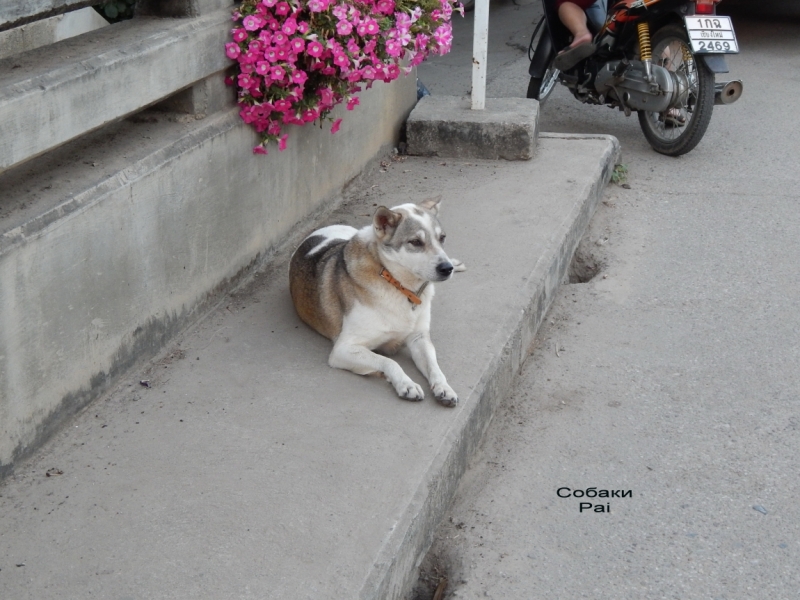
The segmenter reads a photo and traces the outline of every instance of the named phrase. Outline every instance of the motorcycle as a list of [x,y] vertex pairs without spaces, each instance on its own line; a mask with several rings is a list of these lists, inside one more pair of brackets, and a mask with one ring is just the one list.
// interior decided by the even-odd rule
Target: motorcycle
[[[701,140],[709,124],[714,106],[730,104],[739,99],[743,88],[740,80],[715,83],[715,73],[729,73],[724,55],[739,53],[738,45],[730,17],[716,15],[716,4],[721,0],[612,0],[603,23],[588,22],[593,39],[590,55],[561,72],[556,67],[558,53],[570,45],[570,32],[559,20],[554,0],[543,0],[544,15],[534,31],[529,48],[530,59],[528,97],[545,102],[558,82],[567,87],[577,100],[587,104],[604,105],[624,111],[627,117],[637,111],[641,129],[653,149],[665,155],[678,156],[691,151]],[[540,29],[541,33],[534,48],[534,41]]]

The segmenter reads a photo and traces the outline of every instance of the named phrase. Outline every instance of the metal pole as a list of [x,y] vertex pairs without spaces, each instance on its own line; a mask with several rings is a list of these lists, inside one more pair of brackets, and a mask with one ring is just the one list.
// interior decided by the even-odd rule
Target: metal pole
[[473,59],[472,82],[472,110],[481,110],[485,109],[488,47],[489,0],[476,0],[474,15]]

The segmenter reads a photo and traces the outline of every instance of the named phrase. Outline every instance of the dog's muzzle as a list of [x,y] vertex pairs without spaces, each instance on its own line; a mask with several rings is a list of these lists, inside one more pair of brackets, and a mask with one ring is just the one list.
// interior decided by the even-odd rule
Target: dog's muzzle
[[450,277],[454,269],[453,265],[449,262],[441,262],[436,267],[436,272],[442,281]]

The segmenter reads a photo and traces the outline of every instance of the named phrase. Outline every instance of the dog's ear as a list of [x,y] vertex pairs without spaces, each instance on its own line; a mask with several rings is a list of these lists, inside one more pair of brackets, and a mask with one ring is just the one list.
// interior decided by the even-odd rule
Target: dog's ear
[[376,211],[373,218],[373,226],[378,239],[382,240],[391,236],[399,223],[402,215],[399,213],[395,212],[384,206],[380,206]]
[[442,196],[440,195],[435,197],[424,200],[419,204],[419,206],[437,216],[439,211]]

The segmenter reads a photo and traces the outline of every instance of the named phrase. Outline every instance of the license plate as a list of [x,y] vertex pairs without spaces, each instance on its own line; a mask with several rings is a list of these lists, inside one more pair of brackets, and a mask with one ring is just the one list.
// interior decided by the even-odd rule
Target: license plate
[[693,52],[697,54],[707,53],[730,54],[738,53],[739,49],[735,34],[730,17],[712,15],[708,16],[699,16],[685,17],[686,26]]

